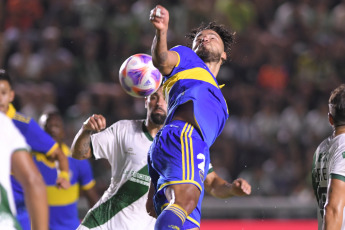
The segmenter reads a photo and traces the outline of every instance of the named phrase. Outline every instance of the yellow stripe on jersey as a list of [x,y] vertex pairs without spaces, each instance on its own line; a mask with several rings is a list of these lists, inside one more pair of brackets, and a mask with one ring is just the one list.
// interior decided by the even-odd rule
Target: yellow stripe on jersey
[[81,187],[83,191],[84,190],[88,190],[94,187],[96,183],[95,180],[90,181],[88,184],[87,184]]
[[34,156],[38,162],[40,162],[45,163],[43,164],[50,168],[56,168],[56,166],[55,162],[50,161],[45,157],[47,156],[41,153],[33,152]]
[[47,156],[53,155],[52,154],[58,147],[58,143],[55,143],[51,149],[46,153],[46,157]]
[[203,81],[209,83],[218,88],[219,88],[218,85],[213,77],[207,70],[200,67],[196,67],[196,68],[185,70],[177,73],[173,76],[168,79],[163,85],[163,89],[166,94],[170,94],[169,93],[174,84],[179,80],[189,79],[192,80],[198,80]]
[[79,197],[79,184],[73,184],[75,185],[71,185],[71,187],[67,189],[60,189],[55,186],[47,186],[48,205],[51,206],[62,206],[66,205],[71,204],[77,201]]
[[177,54],[178,60],[176,65],[175,66],[175,67],[179,66],[180,62],[180,56],[178,52],[174,51],[171,51]]
[[185,167],[184,167],[185,165],[184,148],[183,135],[185,131],[187,126],[188,126],[188,123],[186,123],[181,133],[180,139],[181,143],[181,147],[182,161],[182,168],[183,172],[182,174],[182,178],[185,179]]
[[194,180],[194,161],[193,148],[193,144],[191,136],[194,129],[193,125],[191,129],[191,130],[188,136],[189,140],[190,152],[191,170],[192,175],[191,176],[191,180]]
[[190,153],[189,149],[189,145],[187,137],[188,137],[188,133],[190,130],[192,126],[189,124],[185,133],[184,134],[184,138],[186,149],[186,165],[185,165],[187,169],[186,172],[187,170],[187,177],[182,179],[187,180],[191,179],[190,178],[190,171],[189,164],[190,166],[189,155]]
[[193,184],[198,187],[201,192],[202,190],[202,186],[201,188],[200,184],[195,181],[189,180],[183,180],[179,181],[170,181],[165,183],[160,186],[157,192],[164,188],[165,187],[169,185],[178,184]]
[[189,216],[187,216],[187,219],[194,223],[195,224],[200,228],[200,224],[194,219]]

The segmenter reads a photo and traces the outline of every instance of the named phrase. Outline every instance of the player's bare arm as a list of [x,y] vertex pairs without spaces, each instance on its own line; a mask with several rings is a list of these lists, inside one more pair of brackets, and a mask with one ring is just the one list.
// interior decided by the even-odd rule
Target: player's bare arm
[[24,190],[25,199],[25,203],[30,215],[32,223],[32,229],[39,230],[48,230],[48,220],[49,212],[48,207],[46,190],[44,182],[29,153],[25,151],[17,151],[12,155],[11,162],[11,169],[15,178],[17,179],[22,186]]
[[153,9],[151,10],[150,15],[150,20],[154,27],[155,27],[156,31],[155,37],[154,37],[151,49],[153,63],[156,68],[160,70],[160,72],[164,75],[170,74],[171,72],[178,62],[178,57],[176,53],[168,50],[167,43],[167,37],[169,18],[169,12],[163,7],[158,5]]
[[106,119],[101,115],[100,115],[95,114],[90,117],[84,122],[82,127],[76,135],[71,146],[72,156],[77,159],[86,159],[91,157],[91,150],[90,143],[91,145],[91,140],[90,138],[92,134],[100,131],[106,128]]
[[343,217],[343,210],[345,206],[345,182],[341,180],[337,179],[331,179],[328,191],[328,195],[325,206],[324,213],[324,217],[323,230],[330,230],[341,229]]
[[68,188],[71,186],[68,173],[69,171],[69,167],[68,160],[66,156],[59,147],[54,152],[55,157],[56,155],[56,160],[58,161],[59,169],[60,172],[56,181],[56,186],[59,188],[67,189]]
[[157,218],[157,215],[154,208],[153,197],[155,192],[154,190],[154,186],[151,181],[151,183],[149,189],[147,202],[146,203],[146,210],[149,215],[155,218]]
[[213,196],[217,198],[228,198],[234,196],[243,196],[250,195],[251,193],[251,187],[249,183],[245,180],[241,178],[239,178],[230,183],[219,177],[215,172],[212,172],[207,175],[205,182],[205,188],[206,192]]

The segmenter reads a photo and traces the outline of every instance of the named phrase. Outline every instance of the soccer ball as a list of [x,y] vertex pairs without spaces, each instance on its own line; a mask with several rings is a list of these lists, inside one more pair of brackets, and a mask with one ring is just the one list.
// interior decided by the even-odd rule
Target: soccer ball
[[121,85],[125,92],[132,96],[137,97],[145,97],[150,95],[157,91],[162,81],[162,76],[158,69],[156,69],[153,65],[151,56],[146,54],[134,54],[125,60],[121,66],[119,72],[119,80]]

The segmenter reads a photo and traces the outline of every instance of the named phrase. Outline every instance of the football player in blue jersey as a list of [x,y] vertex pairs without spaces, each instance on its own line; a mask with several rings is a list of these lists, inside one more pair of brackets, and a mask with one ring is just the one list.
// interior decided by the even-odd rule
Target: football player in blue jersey
[[78,215],[78,203],[80,192],[86,196],[90,208],[98,201],[99,197],[94,186],[95,186],[95,180],[94,180],[91,166],[88,160],[78,160],[71,157],[71,152],[68,146],[64,142],[65,134],[63,120],[61,116],[58,112],[50,112],[41,115],[39,121],[39,125],[56,141],[63,152],[68,157],[69,163],[69,173],[71,186],[67,189],[64,190],[56,188],[55,182],[58,176],[55,163],[48,158],[43,154],[34,152],[34,161],[41,173],[45,182],[47,191],[49,210],[49,229],[54,230],[74,230],[79,226],[80,222]]
[[155,230],[176,229],[200,229],[201,205],[204,193],[204,182],[210,162],[209,149],[221,132],[228,117],[228,108],[217,81],[216,77],[223,62],[227,60],[234,37],[226,28],[213,22],[195,29],[188,37],[192,40],[191,48],[184,46],[176,46],[169,50],[167,46],[167,38],[169,19],[169,11],[159,5],[150,12],[150,20],[156,30],[151,49],[153,62],[163,75],[163,92],[168,105],[168,113],[165,125],[157,134],[150,148],[148,155],[149,172],[152,180],[151,186],[154,187],[154,199],[155,210],[158,215]]
[[[68,188],[70,185],[68,173],[68,162],[67,158],[63,153],[56,142],[44,131],[39,126],[35,120],[16,111],[12,103],[14,99],[15,93],[12,87],[12,82],[10,77],[6,71],[0,68],[0,112],[4,113],[12,120],[14,124],[21,132],[32,151],[43,153],[50,158],[58,161],[59,165],[59,174],[55,184],[59,188]],[[31,229],[30,218],[24,200],[24,194],[21,186],[15,178],[11,176],[12,187],[17,211],[17,218],[23,229]]]

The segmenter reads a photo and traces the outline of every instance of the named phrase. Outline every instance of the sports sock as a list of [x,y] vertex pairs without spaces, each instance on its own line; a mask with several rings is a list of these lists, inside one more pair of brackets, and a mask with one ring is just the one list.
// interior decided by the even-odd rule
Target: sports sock
[[187,216],[187,213],[183,208],[176,204],[171,204],[164,209],[157,219],[155,226],[155,230],[184,230],[183,225]]

